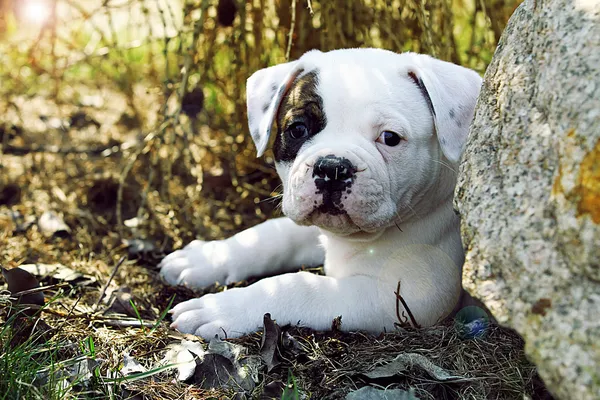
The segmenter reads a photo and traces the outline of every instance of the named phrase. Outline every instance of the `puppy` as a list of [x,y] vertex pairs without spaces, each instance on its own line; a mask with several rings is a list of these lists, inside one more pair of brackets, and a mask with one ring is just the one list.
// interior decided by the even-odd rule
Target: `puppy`
[[[270,220],[221,241],[194,241],[184,248],[169,255],[161,262],[161,276],[169,283],[198,288],[218,282],[227,284],[253,276],[283,274],[258,281],[249,287],[233,289],[180,303],[173,310],[173,328],[207,338],[219,336],[237,337],[258,330],[267,311],[281,324],[298,324],[318,330],[330,329],[333,319],[341,315],[341,330],[392,331],[398,322],[429,326],[449,315],[459,300],[464,257],[459,230],[459,218],[453,211],[452,202],[457,166],[468,131],[482,79],[474,71],[424,55],[409,53],[400,54],[378,49],[347,49],[328,52],[310,51],[298,60],[259,70],[247,80],[247,106],[250,132],[261,157],[269,145],[274,122],[277,128],[272,146],[278,173],[283,183],[283,213],[288,217]],[[286,273],[304,265],[317,265],[324,262],[325,277],[303,272]],[[395,294],[399,286],[403,304]]]

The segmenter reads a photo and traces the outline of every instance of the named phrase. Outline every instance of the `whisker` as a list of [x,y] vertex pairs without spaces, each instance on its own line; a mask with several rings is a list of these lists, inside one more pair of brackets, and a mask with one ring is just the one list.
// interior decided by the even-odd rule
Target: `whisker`
[[429,160],[439,164],[447,168],[456,174],[457,173],[458,173],[452,166],[440,160],[438,160],[430,158]]
[[262,203],[270,201],[276,201],[282,198],[283,196],[283,194],[278,194],[264,199],[259,201],[259,203]]
[[395,213],[397,217],[401,224],[402,222],[403,224],[402,218],[396,209]]
[[418,219],[422,218],[416,213],[416,212],[411,205],[407,203],[406,205],[415,216]]
[[403,231],[398,224],[399,221],[400,224],[404,223],[403,222],[402,218],[396,209],[395,213],[398,220],[398,221],[394,221],[394,225],[397,227],[400,232],[404,232]]
[[400,227],[397,222],[394,222],[395,225],[400,232],[404,232],[403,231]]

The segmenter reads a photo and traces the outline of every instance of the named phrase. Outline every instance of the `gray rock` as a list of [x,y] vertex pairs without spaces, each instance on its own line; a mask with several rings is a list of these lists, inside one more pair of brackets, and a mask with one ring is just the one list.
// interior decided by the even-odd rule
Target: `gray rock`
[[483,300],[500,322],[516,329],[526,339],[526,352],[553,393],[562,399],[600,399],[600,2],[596,0],[527,0],[514,13],[503,35],[487,72],[460,170],[455,205],[462,217],[462,235],[467,254],[463,277],[466,290]]

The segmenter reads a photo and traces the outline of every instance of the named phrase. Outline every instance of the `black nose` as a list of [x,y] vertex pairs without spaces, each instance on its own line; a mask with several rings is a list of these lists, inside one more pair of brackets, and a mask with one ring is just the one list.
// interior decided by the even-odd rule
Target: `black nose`
[[352,163],[347,159],[342,157],[337,157],[333,155],[326,155],[328,156],[318,158],[314,163],[312,175],[317,189],[317,194],[322,194],[323,198],[323,202],[318,208],[319,211],[329,214],[334,215],[344,214],[342,200],[342,196],[350,193],[350,188],[355,179],[356,169]]
[[318,158],[315,163],[313,169],[313,178],[318,179],[323,179],[326,181],[336,181],[342,183],[346,182],[354,176],[356,169],[348,159],[341,157],[337,157],[333,155],[329,155],[327,156]]

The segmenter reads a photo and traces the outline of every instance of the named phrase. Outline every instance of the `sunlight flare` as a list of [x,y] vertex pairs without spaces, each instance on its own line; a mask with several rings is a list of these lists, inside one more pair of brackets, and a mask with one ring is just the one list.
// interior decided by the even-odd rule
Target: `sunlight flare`
[[51,16],[52,12],[51,5],[49,1],[45,0],[28,0],[23,3],[23,8],[21,14],[26,20],[32,23],[38,24],[42,24],[49,20]]

